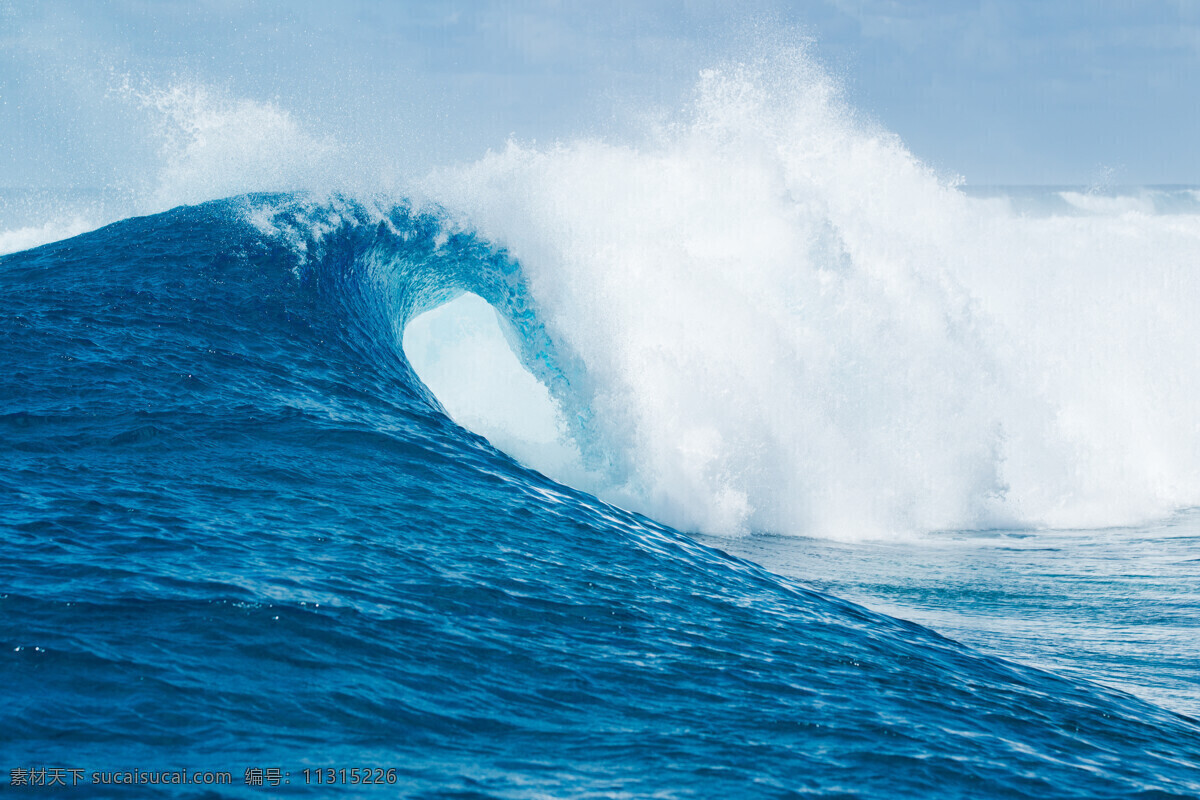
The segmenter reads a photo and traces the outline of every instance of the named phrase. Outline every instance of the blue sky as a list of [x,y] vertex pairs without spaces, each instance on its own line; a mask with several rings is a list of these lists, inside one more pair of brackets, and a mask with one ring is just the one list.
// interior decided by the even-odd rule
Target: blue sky
[[614,135],[647,108],[679,106],[700,69],[749,55],[757,41],[812,41],[811,50],[843,83],[848,98],[860,112],[900,136],[915,154],[944,173],[963,175],[969,183],[1090,183],[1102,176],[1119,183],[1200,183],[1200,4],[1186,0],[1126,2],[951,2],[878,0],[605,2],[249,3],[215,0],[196,2],[0,2],[0,186],[96,186],[134,182],[155,158],[162,141],[146,134],[147,113],[116,89],[126,79],[139,87],[195,82],[232,97],[276,104],[314,133],[391,157],[402,171],[418,172],[438,163],[476,157],[511,136],[542,141],[584,135]]

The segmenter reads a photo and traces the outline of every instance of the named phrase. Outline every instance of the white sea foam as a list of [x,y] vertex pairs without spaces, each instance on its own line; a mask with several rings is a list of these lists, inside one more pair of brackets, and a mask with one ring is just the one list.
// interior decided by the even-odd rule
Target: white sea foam
[[1200,301],[1200,216],[1152,216],[1143,205],[1089,206],[1090,215],[1023,217],[993,200],[972,200],[918,162],[895,137],[859,120],[840,98],[836,85],[801,54],[704,73],[688,114],[643,146],[584,140],[541,149],[513,143],[473,164],[433,174],[423,188],[520,260],[551,336],[584,366],[585,376],[555,397],[579,437],[611,458],[606,480],[585,488],[630,499],[637,509],[684,528],[725,533],[758,530],[851,537],[1008,524],[1068,526],[1122,524],[1200,503],[1200,332],[1194,311]]
[[1128,213],[1154,214],[1155,210],[1154,198],[1150,193],[1142,192],[1135,195],[1111,196],[1094,192],[1064,191],[1059,193],[1061,198],[1072,206],[1084,212],[1113,216]]

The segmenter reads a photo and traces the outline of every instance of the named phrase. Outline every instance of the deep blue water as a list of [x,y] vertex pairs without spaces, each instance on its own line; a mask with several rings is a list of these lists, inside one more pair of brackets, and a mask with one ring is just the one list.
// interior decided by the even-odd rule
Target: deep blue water
[[[520,271],[506,257],[470,235],[445,233],[437,218],[395,207],[385,224],[352,207],[329,212],[321,243],[268,234],[247,222],[246,206],[293,201],[261,197],[176,209],[0,259],[0,768],[85,770],[221,770],[234,774],[231,787],[97,787],[11,789],[13,796],[353,796],[359,793],[425,797],[866,797],[1159,798],[1200,796],[1200,723],[1118,691],[985,655],[932,632],[815,590],[531,472],[448,419],[406,364],[397,333],[412,314],[462,287],[520,311]],[[306,786],[302,770],[315,767],[395,769],[393,786]],[[246,768],[279,768],[291,783],[274,789],[244,786]]]

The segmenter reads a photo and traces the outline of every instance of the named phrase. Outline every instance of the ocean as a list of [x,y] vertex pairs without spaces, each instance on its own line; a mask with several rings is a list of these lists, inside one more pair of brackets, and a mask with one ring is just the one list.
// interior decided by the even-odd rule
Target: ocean
[[704,74],[690,115],[641,145],[592,139],[541,146],[513,142],[475,162],[442,167],[396,192],[338,188],[239,193],[206,201],[166,189],[139,205],[119,193],[5,189],[0,223],[0,572],[0,766],[13,796],[165,797],[356,796],[457,797],[1200,798],[1200,431],[1197,427],[1200,191],[1191,186],[970,187],[929,170],[889,134],[857,120],[819,83],[787,94],[737,70]]

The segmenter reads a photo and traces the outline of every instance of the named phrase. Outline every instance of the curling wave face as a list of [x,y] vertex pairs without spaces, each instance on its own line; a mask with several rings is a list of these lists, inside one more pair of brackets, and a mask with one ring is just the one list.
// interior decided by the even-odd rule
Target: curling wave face
[[[4,491],[0,678],[16,699],[0,708],[0,738],[12,763],[112,766],[116,757],[140,768],[225,769],[244,762],[290,766],[293,785],[304,766],[394,765],[403,791],[505,797],[615,793],[691,796],[855,793],[867,797],[1189,797],[1200,793],[1200,730],[1194,721],[1109,690],[982,656],[928,631],[809,590],[528,470],[449,420],[410,369],[399,344],[403,321],[463,290],[476,293],[504,312],[525,362],[538,366],[556,397],[570,398],[582,373],[594,380],[585,352],[561,350],[530,280],[504,251],[408,206],[258,195],[129,220],[80,237],[0,259],[4,315],[0,320],[0,491]],[[132,788],[127,796],[162,796],[163,788]]]

